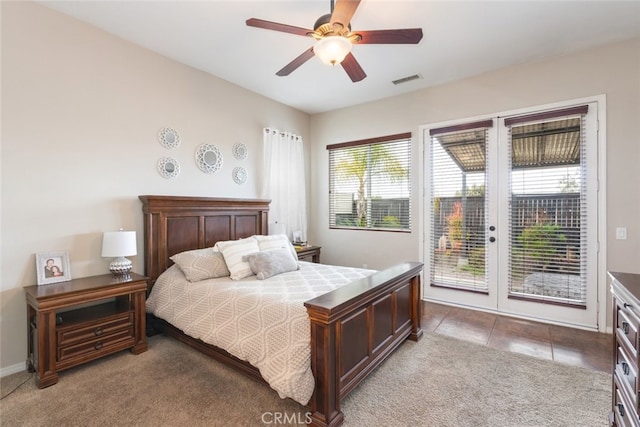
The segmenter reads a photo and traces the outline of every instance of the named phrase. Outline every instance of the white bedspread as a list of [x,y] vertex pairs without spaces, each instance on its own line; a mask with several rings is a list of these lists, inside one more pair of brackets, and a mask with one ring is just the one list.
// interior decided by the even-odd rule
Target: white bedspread
[[254,276],[234,282],[228,278],[211,279],[193,283],[188,282],[180,269],[174,265],[158,278],[146,303],[147,311],[167,321],[189,335],[221,348],[258,368],[262,376],[282,399],[288,397],[304,405],[310,400],[314,389],[314,381],[311,369],[310,324],[304,302],[373,273],[375,271],[300,262],[301,270],[277,275],[265,280],[258,280]]

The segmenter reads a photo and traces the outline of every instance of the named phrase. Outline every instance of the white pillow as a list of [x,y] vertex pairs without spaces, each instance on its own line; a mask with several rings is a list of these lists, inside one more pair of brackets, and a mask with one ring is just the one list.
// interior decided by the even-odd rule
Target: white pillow
[[233,280],[238,280],[253,275],[253,273],[248,262],[242,260],[243,256],[260,251],[257,240],[252,237],[231,241],[225,241],[217,242],[215,246],[222,254],[230,273],[230,278]]
[[281,248],[287,248],[292,254],[295,260],[299,259],[298,258],[297,253],[288,238],[285,234],[279,234],[275,235],[271,235],[267,236],[263,235],[257,235],[253,236],[258,242],[259,247],[261,252],[262,251]]
[[230,276],[230,272],[227,267],[222,254],[212,248],[206,248],[187,251],[176,254],[169,258],[178,265],[185,275],[186,279],[190,282],[195,282],[207,279]]

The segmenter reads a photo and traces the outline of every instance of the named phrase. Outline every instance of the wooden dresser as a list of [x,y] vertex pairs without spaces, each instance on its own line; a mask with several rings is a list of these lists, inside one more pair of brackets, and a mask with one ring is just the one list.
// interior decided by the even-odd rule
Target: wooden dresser
[[639,405],[640,401],[640,386],[638,376],[640,369],[639,353],[640,347],[640,274],[609,272],[612,282],[611,287],[613,303],[613,321],[614,329],[613,350],[614,358],[612,389],[612,411],[610,415],[610,424],[619,427],[640,427]]
[[124,276],[115,276],[111,274],[75,279],[70,281],[46,285],[25,287],[29,335],[27,368],[37,373],[36,382],[40,389],[57,383],[59,371],[129,348],[135,355],[147,350],[145,330],[145,302],[148,278],[133,273]]

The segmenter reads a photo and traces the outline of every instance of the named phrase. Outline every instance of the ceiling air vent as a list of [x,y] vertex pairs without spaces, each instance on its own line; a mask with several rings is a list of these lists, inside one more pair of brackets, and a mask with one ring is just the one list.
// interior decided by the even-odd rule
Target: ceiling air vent
[[419,74],[415,74],[410,76],[409,76],[392,81],[393,84],[396,85],[405,83],[411,81],[415,80],[422,79],[422,76]]

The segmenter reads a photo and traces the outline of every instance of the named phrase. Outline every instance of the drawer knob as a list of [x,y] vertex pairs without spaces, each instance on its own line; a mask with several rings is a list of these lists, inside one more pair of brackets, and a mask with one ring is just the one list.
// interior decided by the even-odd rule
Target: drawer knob
[[103,332],[103,331],[101,327],[97,327],[94,331],[95,336],[98,336],[102,334]]
[[623,303],[624,308],[628,308],[631,307],[631,304],[629,304],[625,302],[626,303]]
[[624,361],[620,364],[622,365],[623,372],[625,375],[629,375],[630,370],[629,365],[625,362]]
[[97,350],[101,349],[103,346],[104,345],[100,342],[98,342],[94,345],[94,349]]
[[628,335],[629,333],[629,323],[625,321],[623,321],[622,324],[622,328],[624,333]]
[[625,416],[624,405],[620,403],[617,404],[618,410],[619,412],[621,417],[623,417]]

